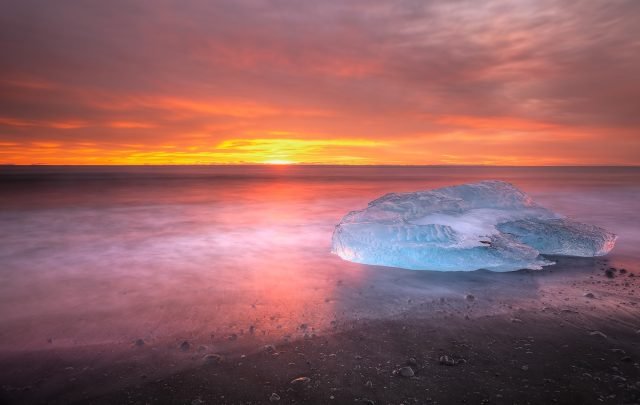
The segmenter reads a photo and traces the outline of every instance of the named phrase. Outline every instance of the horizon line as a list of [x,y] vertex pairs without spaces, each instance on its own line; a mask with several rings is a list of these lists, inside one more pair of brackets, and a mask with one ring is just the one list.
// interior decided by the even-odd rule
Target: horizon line
[[0,163],[0,167],[222,167],[245,166],[274,167],[283,167],[294,166],[292,167],[313,166],[348,167],[613,167],[640,168],[640,164],[543,164],[539,165],[525,164],[520,165],[490,164],[401,164],[397,163],[393,164],[389,163],[375,164],[346,164],[324,163],[288,163],[284,164],[262,163],[187,163],[183,164],[179,163],[137,164],[50,164],[42,163],[24,164]]

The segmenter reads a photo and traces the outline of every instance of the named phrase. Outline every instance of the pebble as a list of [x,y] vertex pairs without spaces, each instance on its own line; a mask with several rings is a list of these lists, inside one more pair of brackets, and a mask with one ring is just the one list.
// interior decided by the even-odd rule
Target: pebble
[[452,358],[446,355],[442,355],[444,356],[440,356],[439,361],[440,364],[443,365],[450,366],[454,366],[456,365],[456,361]]
[[312,380],[308,377],[299,377],[294,379],[289,383],[295,386],[301,386],[309,384],[311,381]]
[[143,339],[137,339],[134,344],[139,347],[144,346],[145,343]]
[[473,301],[475,300],[475,296],[471,294],[466,294],[465,297],[465,299],[469,301]]
[[179,347],[181,351],[189,351],[191,347],[191,344],[187,341],[183,341],[180,345]]
[[406,366],[399,369],[398,372],[401,376],[409,378],[414,376],[415,374],[412,368],[408,366]]
[[221,362],[223,357],[217,354],[208,354],[203,357],[204,362],[208,364],[217,364]]
[[588,333],[590,334],[588,335],[595,336],[600,336],[604,338],[607,338],[607,335],[600,331],[592,331]]
[[594,293],[588,292],[583,295],[583,296],[590,299],[594,299],[595,297]]
[[276,402],[280,400],[281,399],[279,395],[278,394],[274,392],[275,393],[272,393],[269,399],[270,402]]

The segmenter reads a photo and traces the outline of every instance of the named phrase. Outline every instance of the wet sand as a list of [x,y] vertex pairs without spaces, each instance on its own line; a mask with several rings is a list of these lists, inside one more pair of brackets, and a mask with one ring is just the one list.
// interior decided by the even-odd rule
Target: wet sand
[[[640,402],[640,272],[630,262],[556,257],[558,264],[541,271],[449,273],[409,272],[417,289],[424,285],[423,293],[394,297],[402,302],[402,310],[385,317],[337,317],[324,329],[303,322],[283,338],[273,339],[251,328],[233,334],[203,339],[142,341],[81,347],[55,348],[55,341],[47,350],[0,353],[3,403],[178,403],[182,404],[319,403],[411,404],[436,403],[602,403],[619,404]],[[367,296],[376,285],[361,285],[348,293]],[[351,289],[348,281],[336,280],[339,289]],[[391,270],[371,267],[370,272]]]

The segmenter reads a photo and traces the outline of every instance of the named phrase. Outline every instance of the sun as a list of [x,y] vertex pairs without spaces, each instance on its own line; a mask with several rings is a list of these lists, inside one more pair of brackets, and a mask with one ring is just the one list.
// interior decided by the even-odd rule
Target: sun
[[271,160],[266,160],[263,162],[264,164],[281,165],[287,165],[295,163],[294,161],[283,159],[269,159]]

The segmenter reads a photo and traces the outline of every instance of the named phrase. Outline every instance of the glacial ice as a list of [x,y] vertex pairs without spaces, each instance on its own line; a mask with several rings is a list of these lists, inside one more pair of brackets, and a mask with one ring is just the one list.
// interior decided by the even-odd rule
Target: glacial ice
[[469,271],[480,269],[496,271],[511,271],[525,268],[537,269],[554,263],[540,255],[599,256],[608,253],[615,245],[616,235],[596,226],[580,223],[553,212],[537,204],[526,194],[508,182],[489,180],[476,183],[408,193],[390,193],[369,203],[368,208],[348,213],[335,228],[332,243],[332,252],[346,260],[359,263],[405,268],[414,270]]

